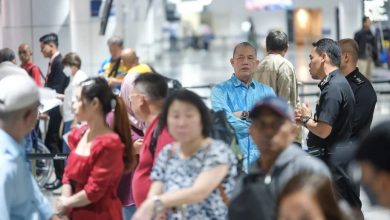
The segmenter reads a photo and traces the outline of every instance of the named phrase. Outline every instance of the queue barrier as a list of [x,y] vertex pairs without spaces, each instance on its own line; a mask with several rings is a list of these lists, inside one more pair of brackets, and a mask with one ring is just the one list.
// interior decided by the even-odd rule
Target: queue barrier
[[[29,153],[31,154],[27,154],[27,159],[31,160],[46,159],[61,160],[65,160],[67,159],[69,154],[60,153],[58,154],[38,153]],[[216,84],[207,84],[205,85],[199,85],[184,87],[182,88],[191,89],[210,89]],[[313,92],[311,93],[302,93],[298,95],[301,97],[307,97],[314,96],[318,97],[320,94],[320,92]],[[319,83],[317,82],[299,82],[298,85],[301,86],[315,86]],[[390,85],[390,80],[373,80],[372,83],[375,84],[389,83]],[[386,94],[384,95],[390,94],[390,90],[375,90],[376,93],[381,95]],[[202,97],[202,99],[207,99],[210,97]]]

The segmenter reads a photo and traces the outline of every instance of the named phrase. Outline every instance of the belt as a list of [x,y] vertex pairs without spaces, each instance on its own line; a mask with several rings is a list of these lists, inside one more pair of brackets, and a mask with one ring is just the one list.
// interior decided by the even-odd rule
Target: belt
[[326,163],[328,163],[331,153],[327,147],[319,147],[315,146],[313,147],[309,147],[307,151],[307,153],[322,160]]

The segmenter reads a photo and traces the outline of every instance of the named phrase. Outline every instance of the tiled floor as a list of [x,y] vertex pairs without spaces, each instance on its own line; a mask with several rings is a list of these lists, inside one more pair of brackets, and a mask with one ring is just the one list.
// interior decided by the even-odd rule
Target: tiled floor
[[[152,64],[157,71],[169,77],[177,79],[186,87],[203,86],[211,85],[225,80],[229,78],[233,72],[232,68],[229,61],[232,55],[233,47],[220,47],[218,48],[213,48],[209,51],[197,51],[190,49],[179,52],[165,52],[156,62]],[[297,48],[293,47],[287,52],[287,57],[295,66],[299,81],[304,82],[313,82],[308,72],[308,57],[311,47],[301,47]],[[373,126],[379,122],[389,118],[390,112],[390,94],[386,95],[378,95],[378,101],[375,112]],[[384,211],[377,207],[371,207],[363,194],[364,205],[363,209],[367,219],[390,219],[390,213]],[[390,72],[385,68],[377,68],[374,75],[374,79],[383,79],[390,80]],[[196,92],[205,98],[205,102],[209,104],[210,88],[191,88]],[[318,86],[313,86],[306,86],[300,90],[304,93],[319,92]],[[375,90],[386,90],[390,91],[390,83],[374,84]],[[313,106],[318,97],[302,97],[302,101]],[[54,198],[49,191],[46,194],[54,204]],[[260,50],[258,53],[259,58],[263,57],[264,53]]]

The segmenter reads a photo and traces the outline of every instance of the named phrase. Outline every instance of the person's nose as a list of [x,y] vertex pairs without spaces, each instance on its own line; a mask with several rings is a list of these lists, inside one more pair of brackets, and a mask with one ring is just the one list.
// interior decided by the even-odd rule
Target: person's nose
[[180,127],[183,127],[187,125],[187,119],[186,121],[185,117],[181,117],[177,119],[177,122]]

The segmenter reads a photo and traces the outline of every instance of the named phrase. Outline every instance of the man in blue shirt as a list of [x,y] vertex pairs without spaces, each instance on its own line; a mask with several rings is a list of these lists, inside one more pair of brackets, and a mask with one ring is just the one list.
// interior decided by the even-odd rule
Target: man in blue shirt
[[29,76],[11,75],[4,78],[0,82],[0,219],[5,220],[35,220],[60,219],[53,212],[49,203],[40,190],[36,182],[32,176],[26,164],[25,146],[25,136],[30,133],[35,125],[38,113],[39,99],[39,94],[37,86]]
[[239,143],[239,144],[244,156],[244,168],[246,172],[250,164],[258,158],[259,152],[253,140],[250,138],[248,129],[251,123],[248,112],[254,106],[256,102],[267,96],[276,96],[272,88],[266,85],[253,80],[252,79],[253,74],[259,62],[257,58],[257,51],[254,46],[247,42],[242,42],[235,46],[233,56],[230,60],[231,65],[235,71],[230,79],[214,86],[211,92],[211,102],[213,110],[217,111],[221,110],[225,111],[228,120],[235,130]]

